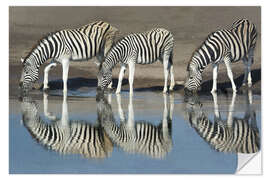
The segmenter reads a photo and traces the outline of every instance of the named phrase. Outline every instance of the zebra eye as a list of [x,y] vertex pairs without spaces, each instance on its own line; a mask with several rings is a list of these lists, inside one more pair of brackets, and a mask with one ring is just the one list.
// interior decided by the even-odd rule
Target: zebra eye
[[193,77],[190,77],[190,79],[193,79]]

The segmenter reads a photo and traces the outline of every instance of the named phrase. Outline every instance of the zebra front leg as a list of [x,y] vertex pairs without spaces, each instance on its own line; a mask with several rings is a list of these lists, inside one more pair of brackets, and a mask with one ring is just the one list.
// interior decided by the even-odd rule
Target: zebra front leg
[[234,82],[233,75],[231,67],[231,62],[229,58],[227,58],[224,60],[227,70],[227,74],[231,82],[233,92],[237,92],[236,86]]
[[125,65],[122,65],[120,71],[119,75],[117,88],[116,93],[117,94],[119,94],[121,90],[122,81],[125,73],[126,67]]
[[217,83],[218,71],[219,65],[217,64],[213,64],[213,86],[211,92],[211,93],[215,93],[217,90]]
[[45,69],[44,70],[44,75],[43,90],[45,91],[49,89],[48,82],[48,74],[51,69],[52,68],[57,66],[57,64],[56,63],[52,63],[48,65],[47,65]]
[[69,59],[63,59],[62,61],[63,75],[62,74],[63,78],[63,92],[65,96],[67,93],[67,81],[68,77],[69,65]]
[[169,73],[168,68],[169,58],[168,54],[167,56],[165,52],[163,59],[164,73],[164,84],[163,93],[167,93],[168,74]]
[[135,62],[133,61],[132,60],[129,64],[129,81],[130,91],[130,95],[134,94],[133,93],[133,83],[134,79],[135,67]]

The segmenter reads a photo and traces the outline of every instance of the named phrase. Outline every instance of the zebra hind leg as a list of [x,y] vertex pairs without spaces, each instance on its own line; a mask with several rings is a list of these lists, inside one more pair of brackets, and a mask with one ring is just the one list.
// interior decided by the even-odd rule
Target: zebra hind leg
[[134,77],[135,69],[135,65],[134,61],[133,61],[129,63],[129,81],[130,91],[130,95],[134,94],[133,93],[133,85]]
[[248,57],[248,66],[247,64],[248,72],[248,86],[251,87],[252,85],[251,69],[251,67],[252,63],[253,65],[254,57],[254,48],[253,48],[249,50]]
[[174,75],[173,70],[173,66],[171,63],[170,68],[170,75],[171,79],[170,82],[170,86],[169,90],[172,91],[173,91],[175,84]]
[[68,78],[69,64],[69,59],[63,59],[62,61],[63,75],[62,74],[63,82],[63,96],[67,95],[67,82]]
[[213,64],[213,86],[211,92],[211,93],[215,93],[217,90],[217,83],[218,71],[219,65],[217,64]]
[[169,68],[169,54],[168,56],[165,52],[164,55],[163,59],[164,73],[164,84],[163,93],[167,93],[168,80]]

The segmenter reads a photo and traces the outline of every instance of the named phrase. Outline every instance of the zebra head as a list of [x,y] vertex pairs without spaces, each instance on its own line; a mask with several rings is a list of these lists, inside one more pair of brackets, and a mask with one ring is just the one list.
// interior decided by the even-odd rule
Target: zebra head
[[184,88],[186,96],[187,95],[194,94],[196,92],[197,92],[201,84],[202,80],[202,75],[200,71],[196,66],[188,65],[187,72],[188,75],[185,83],[185,88]]
[[112,81],[112,71],[110,70],[104,70],[104,67],[103,69],[101,64],[101,67],[98,73],[97,77],[98,81],[98,85],[97,90],[100,91],[104,91],[104,90]]
[[27,60],[25,60],[21,59],[23,66],[23,67],[19,84],[20,87],[24,92],[29,90],[31,89],[33,84],[38,78],[39,72],[38,73],[38,68]]

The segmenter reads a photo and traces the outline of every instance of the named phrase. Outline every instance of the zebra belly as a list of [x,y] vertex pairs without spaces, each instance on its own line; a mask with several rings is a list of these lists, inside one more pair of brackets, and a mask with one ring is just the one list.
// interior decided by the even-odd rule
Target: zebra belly
[[146,64],[151,64],[157,61],[159,59],[150,59],[146,58],[148,59],[143,58],[140,56],[139,55],[136,61],[137,64],[145,65]]
[[70,59],[70,61],[80,62],[81,61],[87,61],[91,59],[93,57],[82,57],[76,56],[72,56]]

